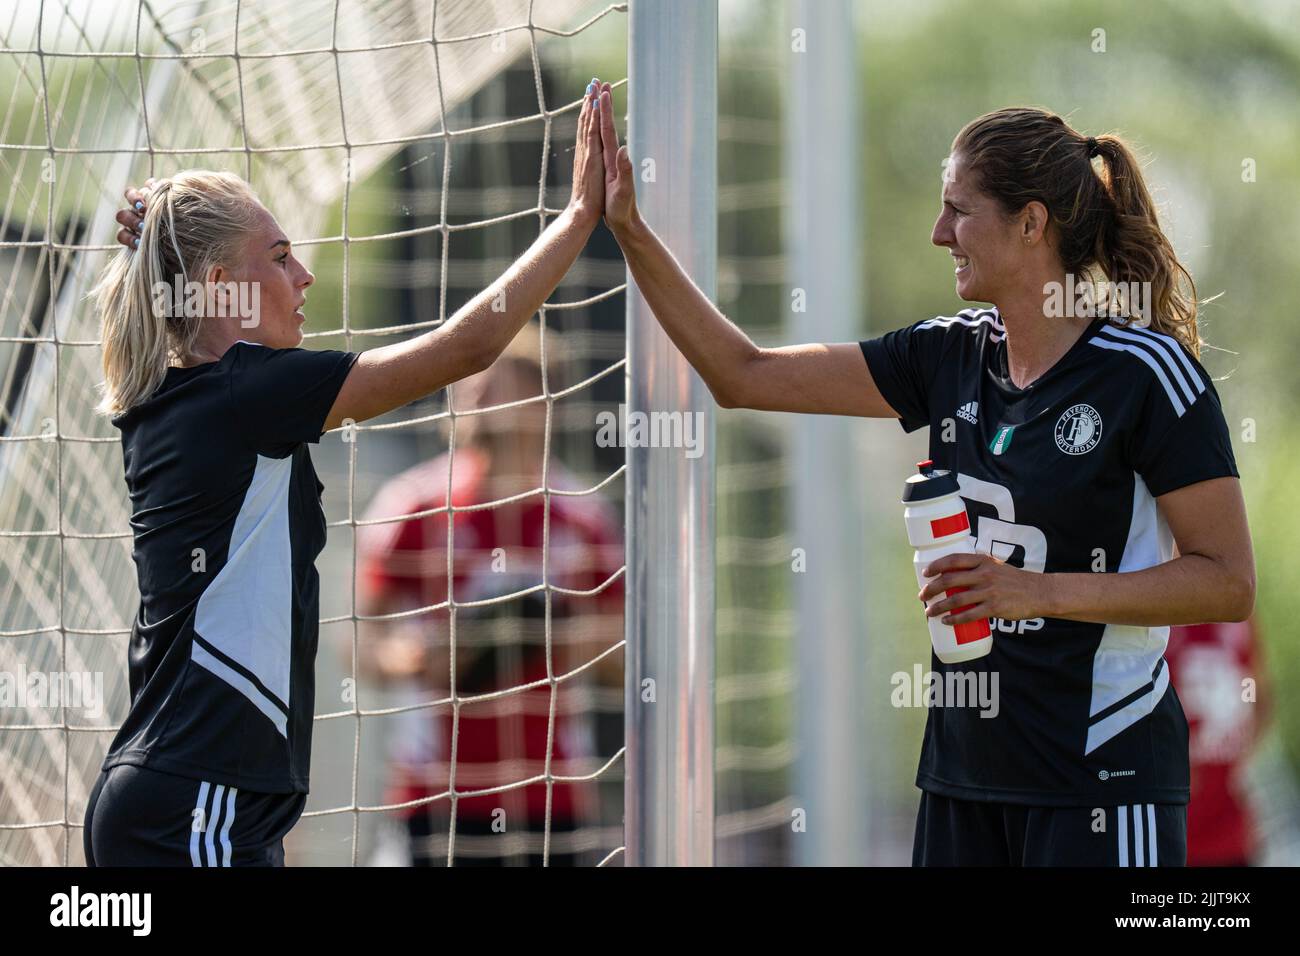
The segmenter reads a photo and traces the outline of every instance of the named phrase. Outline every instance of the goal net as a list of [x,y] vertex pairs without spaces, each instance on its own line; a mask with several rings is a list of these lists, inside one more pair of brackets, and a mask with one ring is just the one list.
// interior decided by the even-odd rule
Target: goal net
[[[594,63],[611,79],[623,76],[626,6],[590,0],[204,0],[18,0],[0,18],[0,165],[6,184],[0,228],[0,676],[0,864],[79,864],[83,812],[104,752],[129,704],[125,659],[137,594],[118,434],[92,411],[100,375],[97,320],[85,295],[115,247],[115,217],[125,185],[195,167],[230,170],[249,180],[316,273],[307,346],[362,349],[434,327],[501,271],[564,204],[578,105]],[[577,584],[556,573],[557,514],[622,504],[620,452],[592,447],[592,421],[622,398],[622,266],[615,249],[592,249],[534,321],[540,384],[527,398],[468,406],[447,392],[323,441],[314,454],[323,479],[331,542],[321,560],[322,618],[311,802],[288,847],[292,858],[313,863],[382,862],[385,846],[409,849],[406,837],[383,838],[397,802],[407,814],[437,807],[424,849],[437,860],[497,854],[516,864],[564,855],[593,863],[618,857],[622,691],[598,675],[618,660],[620,631],[576,664],[555,624],[561,601],[580,624],[620,580],[621,566]],[[545,531],[540,568],[461,595],[454,546],[440,551],[452,593],[444,601],[362,613],[358,549],[370,529],[429,518],[374,506],[393,475],[442,461],[442,479],[426,478],[430,494],[471,454],[457,443],[475,420],[514,420],[537,408],[544,437],[537,487],[495,496],[486,483],[464,512],[440,518],[455,528],[529,498],[541,506]],[[491,673],[416,696],[354,680],[365,633],[438,617],[438,632]],[[446,770],[424,795],[398,802],[386,786],[390,743],[403,743],[410,716],[451,729],[451,751],[436,756]],[[476,721],[507,771],[489,779],[456,762],[456,736]],[[457,805],[500,794],[504,829],[469,833]],[[569,808],[564,833],[552,832],[555,807],[584,787],[596,795],[584,813]],[[521,741],[540,720],[547,733],[541,764]],[[542,826],[517,823],[537,815],[523,796],[541,788]],[[522,662],[538,653],[545,664],[540,682]],[[530,617],[528,628],[492,623]]]

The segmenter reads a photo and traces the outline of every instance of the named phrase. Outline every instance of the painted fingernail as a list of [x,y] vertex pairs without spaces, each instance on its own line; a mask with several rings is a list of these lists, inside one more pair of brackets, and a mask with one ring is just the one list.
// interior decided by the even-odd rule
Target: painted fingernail
[[140,240],[139,238],[135,238],[132,244],[132,248],[138,249]]
[[135,209],[138,211],[142,211],[144,208],[144,202],[137,200],[135,203]]

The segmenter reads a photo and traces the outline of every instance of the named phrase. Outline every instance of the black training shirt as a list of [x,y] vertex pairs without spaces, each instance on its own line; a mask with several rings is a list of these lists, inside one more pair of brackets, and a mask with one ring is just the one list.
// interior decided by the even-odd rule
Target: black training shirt
[[[1097,318],[1053,368],[1022,390],[1012,383],[1007,367],[1005,328],[995,308],[927,320],[860,343],[872,377],[909,432],[930,425],[929,454],[937,467],[957,472],[975,548],[1030,571],[1118,573],[1145,569],[1173,558],[1173,538],[1154,498],[1192,483],[1237,474],[1225,419],[1210,377],[1189,351],[1170,336]],[[917,786],[950,797],[1038,805],[1112,805],[1147,802],[1187,803],[1189,788],[1187,724],[1163,658],[1169,629],[1038,618],[1020,621],[993,619],[992,653],[966,664],[944,665],[932,656],[931,668],[940,675],[953,671],[998,678],[996,716],[982,716],[980,707],[933,707],[929,710]],[[918,614],[918,636],[925,633],[924,619]]]
[[277,349],[239,341],[216,362],[188,368],[169,368],[160,387],[148,398],[112,420],[121,433],[140,597],[129,649],[130,710],[102,765],[132,764],[257,792],[307,792],[314,703],[314,662],[317,644],[319,583],[313,561],[325,545],[326,525],[320,498],[322,490],[305,443],[318,443],[329,410],[358,355],[349,352]]

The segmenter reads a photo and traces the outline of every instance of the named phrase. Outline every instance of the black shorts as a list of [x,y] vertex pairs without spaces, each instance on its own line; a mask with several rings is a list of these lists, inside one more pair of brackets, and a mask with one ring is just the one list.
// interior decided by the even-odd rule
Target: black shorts
[[1184,866],[1186,862],[1186,805],[1148,803],[1103,807],[1039,807],[961,800],[922,791],[914,839],[913,866],[1080,866],[1115,867]]
[[87,866],[284,866],[283,838],[300,817],[308,796],[303,793],[277,794],[256,793],[130,765],[117,765],[101,773],[88,801],[83,839]]

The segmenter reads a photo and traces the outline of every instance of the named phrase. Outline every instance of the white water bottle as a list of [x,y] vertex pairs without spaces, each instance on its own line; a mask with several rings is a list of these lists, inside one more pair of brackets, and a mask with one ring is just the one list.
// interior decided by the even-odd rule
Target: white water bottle
[[[956,475],[948,470],[934,469],[932,460],[918,462],[919,473],[907,479],[902,501],[905,505],[905,520],[909,542],[915,548],[914,567],[919,586],[923,587],[934,578],[924,576],[923,571],[930,563],[948,554],[974,552],[969,537],[969,522]],[[988,618],[956,625],[943,624],[940,616],[927,618],[934,652],[941,662],[951,664],[973,660],[988,654],[992,647],[991,627]],[[966,588],[953,588],[930,599],[928,607]],[[948,612],[954,616],[965,607]]]

